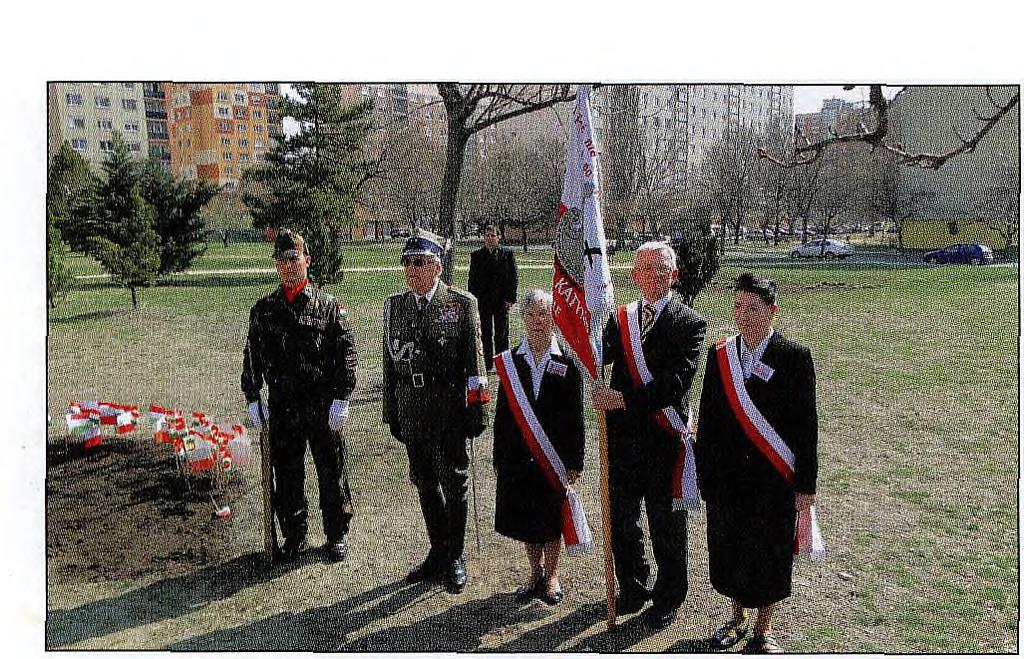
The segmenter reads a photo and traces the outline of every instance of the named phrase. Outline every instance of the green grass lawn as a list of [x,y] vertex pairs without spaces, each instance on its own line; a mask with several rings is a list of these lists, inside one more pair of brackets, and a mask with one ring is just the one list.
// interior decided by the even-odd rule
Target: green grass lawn
[[[787,649],[800,652],[1013,652],[1017,651],[1018,589],[1018,358],[1019,310],[1018,269],[962,266],[894,269],[841,264],[764,263],[727,257],[715,281],[694,304],[709,320],[708,340],[733,332],[730,280],[748,266],[780,282],[779,330],[810,347],[817,371],[820,424],[819,512],[830,555],[826,562],[798,567],[792,607],[807,620],[793,623]],[[277,286],[274,273],[212,276],[174,276],[164,285],[140,291],[141,309],[132,312],[128,292],[99,280],[81,281],[49,318],[47,379],[49,414],[62,419],[69,399],[108,399],[147,405],[151,402],[207,411],[216,419],[244,419],[245,405],[238,384],[248,311],[254,300]],[[333,290],[348,307],[362,362],[356,396],[368,408],[363,419],[373,424],[379,417],[381,301],[404,286],[400,272],[351,272]],[[268,245],[233,245],[227,250],[213,245],[196,265],[196,269],[271,267]],[[359,246],[345,253],[348,266],[394,265],[398,260],[399,240],[381,246]],[[551,271],[523,270],[520,289],[550,287]],[[614,271],[617,300],[624,303],[638,294],[625,270]],[[78,275],[99,270],[81,257],[74,264]],[[514,342],[523,334],[517,315],[510,330]],[[691,393],[696,403],[703,378],[699,371]],[[631,255],[619,255],[614,262],[628,263]],[[62,434],[57,423],[49,433]]]

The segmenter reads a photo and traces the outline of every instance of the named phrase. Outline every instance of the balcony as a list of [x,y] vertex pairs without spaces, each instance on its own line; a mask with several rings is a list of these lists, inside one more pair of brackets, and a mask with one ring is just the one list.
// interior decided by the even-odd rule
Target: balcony
[[151,89],[147,86],[144,85],[144,98],[149,99],[165,99],[166,96],[163,90],[159,88]]
[[148,119],[152,119],[167,120],[168,116],[166,110],[162,109],[153,109],[147,108],[145,112],[145,117]]

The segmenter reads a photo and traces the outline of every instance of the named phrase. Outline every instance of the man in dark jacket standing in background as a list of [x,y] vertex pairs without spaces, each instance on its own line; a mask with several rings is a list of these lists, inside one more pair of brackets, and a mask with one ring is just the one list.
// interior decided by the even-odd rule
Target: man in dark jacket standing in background
[[499,246],[498,230],[492,225],[485,225],[483,234],[485,246],[471,253],[468,283],[468,291],[476,297],[478,302],[485,364],[488,372],[493,371],[493,356],[508,349],[508,312],[517,300],[518,274],[514,254],[510,249]]

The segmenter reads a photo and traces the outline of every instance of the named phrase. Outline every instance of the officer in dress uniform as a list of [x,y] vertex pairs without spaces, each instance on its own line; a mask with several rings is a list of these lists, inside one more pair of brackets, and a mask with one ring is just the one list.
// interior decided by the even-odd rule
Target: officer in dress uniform
[[[307,531],[307,503],[304,493],[306,443],[310,448],[317,474],[327,556],[332,562],[344,559],[347,549],[345,539],[352,513],[349,488],[344,469],[344,449],[340,433],[348,417],[348,399],[356,384],[357,353],[344,309],[338,300],[306,279],[310,259],[301,235],[285,228],[276,237],[274,257],[282,285],[252,306],[240,385],[246,398],[253,426],[259,429],[264,422],[268,423],[271,462],[275,483],[273,502],[284,538],[280,559],[293,561],[305,547]],[[261,402],[261,390],[265,382],[268,389],[268,407]]]
[[442,577],[451,593],[462,592],[467,580],[463,551],[468,508],[467,501],[469,456],[466,441],[480,435],[486,426],[483,405],[488,399],[477,302],[474,296],[440,282],[442,239],[429,231],[417,230],[404,245],[402,260],[408,290],[388,297],[384,307],[383,348],[383,419],[394,438],[406,446],[410,468],[410,479],[417,490],[430,544],[428,557],[408,574],[408,579],[413,582]]

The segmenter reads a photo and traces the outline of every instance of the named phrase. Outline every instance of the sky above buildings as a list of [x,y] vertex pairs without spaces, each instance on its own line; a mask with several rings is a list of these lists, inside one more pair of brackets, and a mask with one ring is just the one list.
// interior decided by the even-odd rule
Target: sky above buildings
[[[840,84],[835,85],[799,85],[794,87],[794,115],[819,112],[822,106],[822,101],[829,98],[839,98],[849,102],[867,101],[869,90],[867,85],[856,86],[851,90],[845,91]],[[889,100],[903,87],[899,86],[885,86],[882,91]]]

